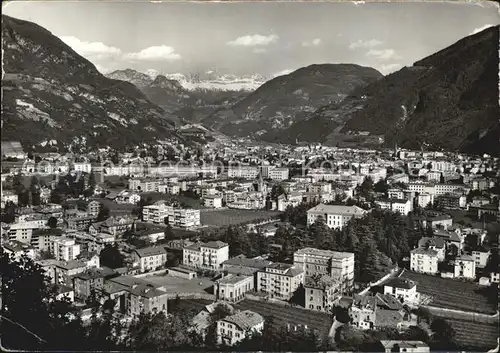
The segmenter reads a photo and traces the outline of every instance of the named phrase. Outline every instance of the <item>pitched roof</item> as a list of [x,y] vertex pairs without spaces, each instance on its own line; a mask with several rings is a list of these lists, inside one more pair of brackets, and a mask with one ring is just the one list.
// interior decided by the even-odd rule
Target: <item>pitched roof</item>
[[403,309],[403,304],[398,300],[390,294],[385,294],[377,293],[375,296],[377,300],[377,306],[380,307],[384,308],[388,310],[399,310]]
[[320,204],[308,210],[307,213],[313,213],[332,214],[351,215],[355,216],[359,216],[363,215],[367,212],[361,208],[357,206],[332,205]]
[[424,248],[428,246],[434,246],[437,248],[441,249],[445,248],[445,242],[443,238],[439,237],[423,237],[419,240],[418,245],[419,247]]
[[398,277],[388,280],[385,284],[384,282],[384,286],[394,287],[404,289],[410,289],[416,286],[416,283],[408,279],[405,279]]
[[379,309],[376,314],[375,321],[375,326],[396,327],[399,323],[403,321],[403,314],[401,314],[401,312],[394,310]]
[[264,318],[261,315],[249,310],[245,310],[237,313],[233,315],[227,317],[220,321],[223,321],[231,323],[235,325],[244,331],[249,330],[258,325],[264,322]]
[[296,251],[295,254],[301,254],[314,255],[328,257],[336,259],[342,259],[347,258],[354,257],[354,253],[346,252],[342,252],[312,248],[303,248]]
[[139,256],[140,257],[144,257],[160,255],[168,253],[167,252],[164,247],[158,246],[151,246],[153,247],[149,247],[140,249],[136,249],[135,251]]
[[426,255],[433,256],[437,256],[438,254],[439,253],[435,250],[431,249],[426,249],[419,248],[411,250],[411,253],[416,254]]
[[217,281],[220,284],[235,284],[250,278],[250,276],[246,276],[237,274],[230,274],[222,278]]
[[267,260],[257,259],[247,258],[243,255],[240,255],[229,259],[222,263],[223,267],[225,265],[231,265],[245,267],[253,268],[258,269],[262,269],[270,265],[272,262]]

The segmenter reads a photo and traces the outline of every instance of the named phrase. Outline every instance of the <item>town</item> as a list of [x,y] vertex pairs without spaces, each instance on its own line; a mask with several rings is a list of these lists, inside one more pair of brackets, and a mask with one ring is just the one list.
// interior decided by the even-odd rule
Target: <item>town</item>
[[[104,338],[87,349],[147,349],[266,350],[323,350],[401,352],[427,352],[434,350],[498,351],[498,306],[500,211],[500,160],[496,157],[397,148],[375,150],[328,147],[319,144],[281,145],[258,143],[245,139],[216,139],[199,148],[172,140],[152,145],[143,144],[131,150],[98,149],[84,153],[47,151],[26,153],[18,141],[2,141],[2,266],[3,302],[20,294],[32,301],[29,285],[43,284],[53,300],[60,303],[82,327],[98,330]],[[21,301],[8,302],[20,313],[27,309]],[[193,127],[188,133],[203,137],[204,131]],[[60,340],[78,340],[69,333]],[[31,268],[20,275],[20,268]]]

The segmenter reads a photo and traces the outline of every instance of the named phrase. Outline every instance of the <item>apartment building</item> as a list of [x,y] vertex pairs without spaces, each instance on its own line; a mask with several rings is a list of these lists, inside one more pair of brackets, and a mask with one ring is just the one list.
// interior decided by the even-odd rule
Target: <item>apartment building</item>
[[422,193],[416,196],[418,206],[422,208],[424,208],[428,206],[429,204],[433,204],[434,202],[434,195],[429,193]]
[[214,208],[221,208],[222,206],[222,196],[218,195],[207,195],[204,199],[203,198],[204,204],[205,207]]
[[443,238],[434,236],[432,237],[423,237],[419,240],[418,245],[419,248],[425,249],[429,249],[437,251],[438,261],[440,262],[445,260],[446,244],[445,240]]
[[466,206],[466,196],[460,193],[446,193],[436,197],[436,199],[435,204],[440,207],[447,209],[458,209],[465,208]]
[[257,291],[260,292],[267,293],[272,298],[284,300],[289,300],[297,289],[304,281],[304,271],[301,269],[289,264],[279,263],[272,263],[263,270],[259,270],[257,273]]
[[254,291],[254,276],[249,276],[234,274],[230,274],[225,276],[217,281],[215,286],[217,299],[232,302],[237,302],[244,299],[245,293],[249,292]]
[[200,218],[200,210],[194,209],[188,209],[174,208],[173,213],[168,215],[168,224],[174,227],[186,229],[191,228],[197,227],[201,225]]
[[306,276],[321,275],[328,275],[340,281],[342,290],[347,290],[351,288],[354,282],[354,271],[355,257],[354,253],[315,249],[316,248],[304,248],[295,252],[293,257],[295,266],[303,270]]
[[436,250],[428,249],[417,248],[410,252],[410,267],[412,271],[421,273],[436,274],[438,271],[438,253]]
[[276,180],[281,181],[290,179],[289,178],[289,169],[287,168],[271,168],[268,172],[268,178],[272,180]]
[[150,284],[134,284],[130,290],[129,288],[129,314],[133,316],[138,315],[141,313],[156,313],[163,312],[167,315],[168,301],[169,297],[167,292],[159,289]]
[[228,178],[235,178],[254,179],[258,176],[260,172],[260,168],[256,166],[230,166],[227,171]]
[[145,192],[155,192],[159,191],[159,189],[160,181],[157,180],[138,178],[134,179],[129,179],[129,189],[131,190]]
[[156,246],[154,247],[150,247],[139,249],[134,250],[134,262],[137,262],[139,265],[140,271],[143,272],[154,270],[160,267],[164,267],[166,263],[167,259],[167,252],[164,247],[160,246]]
[[164,224],[165,223],[165,219],[169,217],[169,215],[173,214],[173,206],[166,205],[163,201],[159,201],[154,204],[143,207],[142,216],[144,222],[148,222]]
[[320,204],[312,208],[307,211],[307,221],[308,225],[313,224],[318,218],[322,218],[325,223],[329,228],[342,229],[347,223],[350,219],[355,218],[361,218],[368,212],[364,210],[357,206],[329,205]]
[[472,256],[466,255],[462,255],[455,258],[454,267],[454,278],[460,278],[475,279],[476,275],[476,267],[475,260]]
[[217,343],[231,346],[241,341],[253,333],[261,333],[264,327],[264,319],[261,315],[246,309],[245,311],[241,311],[217,321]]
[[487,266],[488,260],[490,256],[490,251],[485,249],[479,249],[481,250],[476,250],[472,251],[472,256],[474,259],[476,264],[476,268],[483,268]]
[[70,261],[76,259],[80,252],[80,245],[76,243],[74,239],[62,237],[63,238],[58,238],[54,240],[54,244],[53,246],[55,259],[59,261]]
[[120,235],[133,228],[135,222],[133,218],[127,217],[110,217],[101,223],[99,228],[102,233],[110,234],[116,237]]
[[386,199],[382,200],[378,200],[374,202],[382,209],[389,210],[393,212],[397,212],[403,215],[407,215],[411,212],[412,208],[412,204],[411,204],[410,200],[402,199]]
[[335,304],[341,296],[341,284],[338,280],[326,275],[321,276],[318,275],[311,277],[306,276],[304,285],[305,293],[305,308],[324,312],[331,313]]
[[183,248],[183,265],[194,268],[198,268],[212,270],[216,271],[221,269],[222,263],[229,259],[229,244],[219,241],[205,242],[207,243],[199,242]]

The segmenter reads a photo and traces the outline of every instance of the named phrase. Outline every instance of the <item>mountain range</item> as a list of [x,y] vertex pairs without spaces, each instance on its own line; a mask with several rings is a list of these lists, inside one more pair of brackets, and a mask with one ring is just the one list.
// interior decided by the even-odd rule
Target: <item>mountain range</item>
[[481,153],[500,153],[498,71],[499,26],[491,27],[474,35],[469,36],[434,54],[385,77],[375,69],[352,64],[327,64],[311,65],[263,83],[264,79],[257,75],[238,77],[210,71],[202,75],[160,74],[153,69],[143,73],[130,69],[115,71],[105,76],[98,72],[93,64],[79,55],[58,38],[34,23],[2,16],[3,71],[2,84],[2,140],[20,140],[25,147],[41,146],[52,140],[64,146],[113,146],[134,145],[176,135],[178,126],[188,123],[200,124],[230,136],[240,136],[280,143],[320,142],[335,146],[392,146],[396,143],[401,146],[413,148],[426,148]]
[[62,41],[47,30],[36,24],[2,15],[3,76],[2,81],[2,140],[19,140],[25,148],[39,148],[46,145],[49,140],[60,148],[84,148],[88,146],[112,146],[135,145],[174,135],[174,128],[178,119],[150,101],[137,87],[130,83],[108,78],[99,73],[93,64],[79,55]]
[[340,102],[326,105],[318,109],[305,119],[298,122],[279,134],[265,136],[268,140],[289,143],[297,140],[308,141],[319,141],[329,145],[352,146],[371,146],[382,145],[391,146],[395,143],[410,148],[427,148],[478,153],[499,153],[500,145],[498,71],[499,65],[499,26],[495,26],[473,35],[464,38],[448,47],[413,64],[363,87],[358,87]]

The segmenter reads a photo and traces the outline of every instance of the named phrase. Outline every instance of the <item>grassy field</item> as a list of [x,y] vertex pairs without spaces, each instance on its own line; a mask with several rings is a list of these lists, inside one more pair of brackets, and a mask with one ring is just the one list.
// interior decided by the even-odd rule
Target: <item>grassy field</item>
[[482,288],[477,284],[422,274],[405,271],[401,277],[417,282],[417,291],[434,297],[429,305],[439,307],[451,309],[475,312],[479,313],[494,314],[497,309],[497,305],[489,301],[487,297],[480,292]]
[[[287,306],[283,306],[267,302],[255,301],[246,299],[234,305],[236,309],[243,310],[251,310],[265,317],[272,316],[276,327],[286,326],[287,324],[294,325],[305,325],[309,328],[316,330],[321,333],[327,332],[330,328],[332,321],[329,315],[324,313],[311,311],[299,308]],[[210,304],[210,301],[206,300],[181,300],[181,307],[188,309],[193,308],[197,310],[202,310],[204,306]]]
[[221,226],[234,225],[254,221],[261,220],[265,220],[271,218],[276,218],[281,212],[276,211],[260,210],[249,210],[227,209],[222,210],[202,210],[200,215],[202,224],[210,226]]

